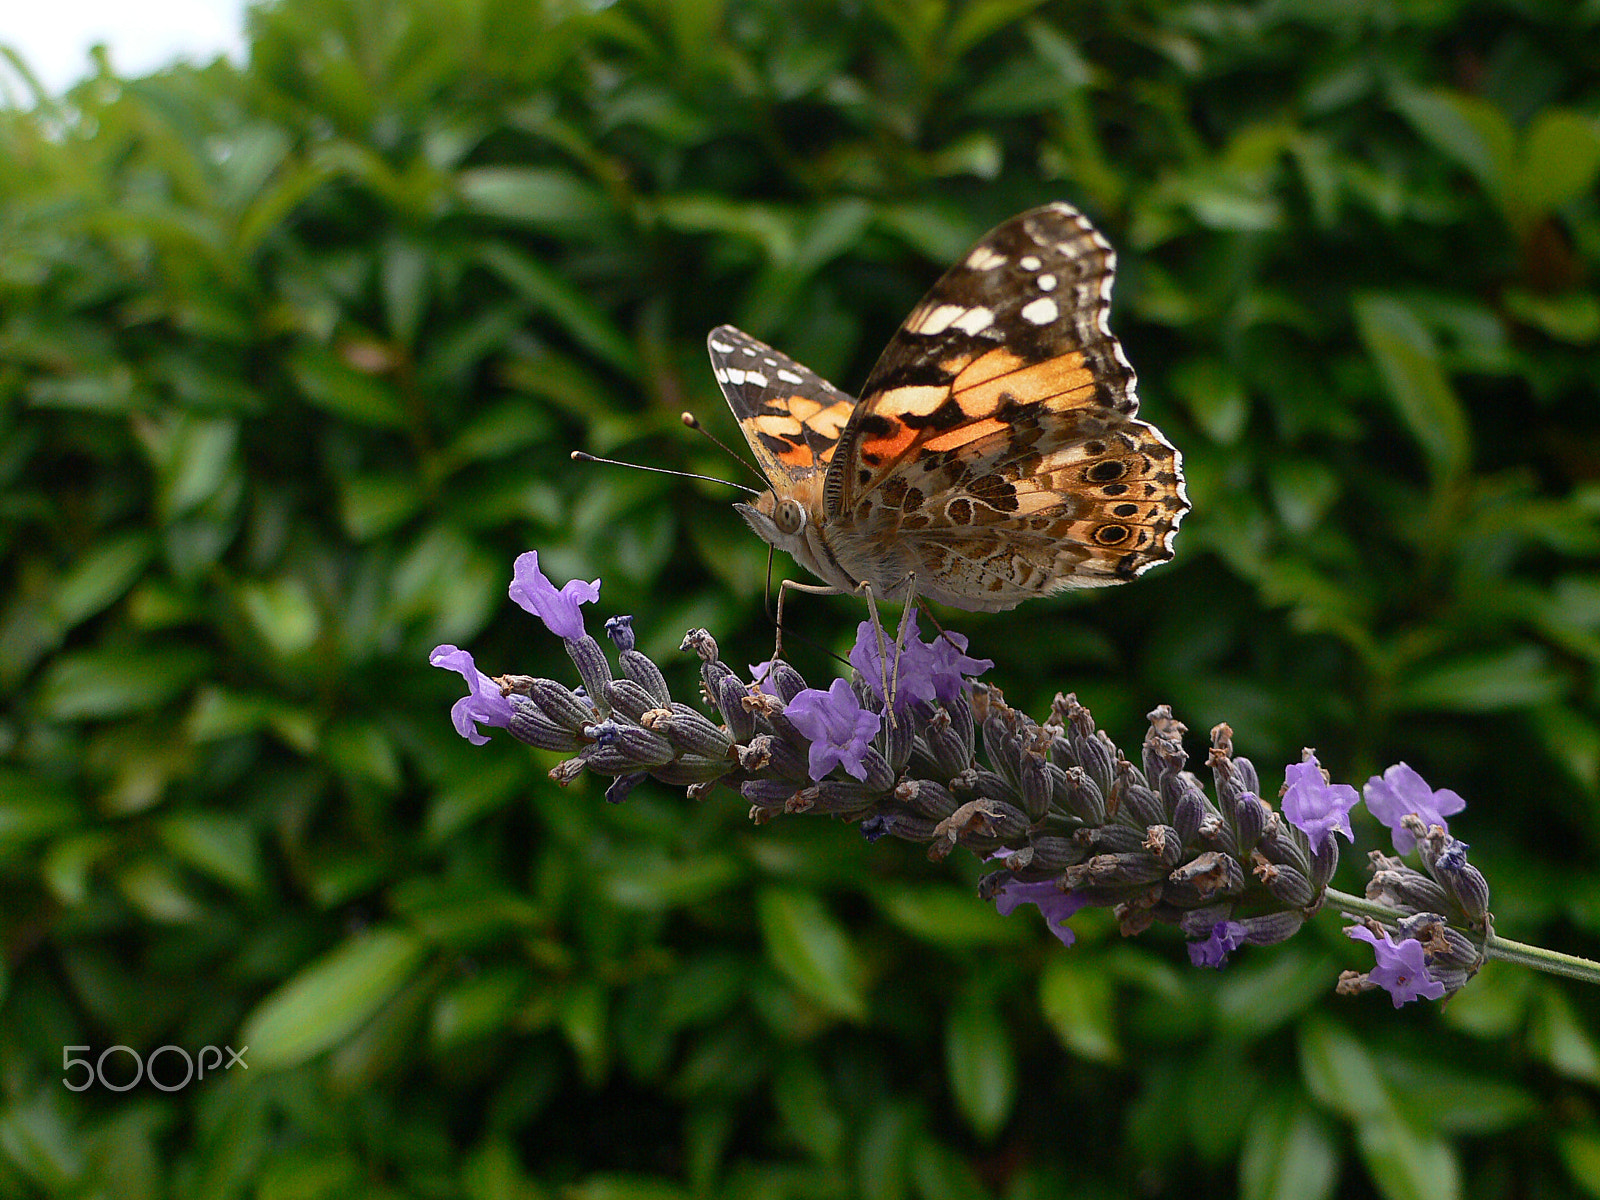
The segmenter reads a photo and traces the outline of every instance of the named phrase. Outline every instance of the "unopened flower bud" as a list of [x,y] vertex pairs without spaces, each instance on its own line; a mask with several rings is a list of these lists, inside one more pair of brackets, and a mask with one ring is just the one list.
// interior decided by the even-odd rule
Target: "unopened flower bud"
[[597,641],[591,636],[585,634],[579,637],[564,639],[564,647],[577,669],[587,694],[604,702],[606,685],[613,679],[609,662]]
[[755,715],[745,706],[744,701],[749,692],[747,685],[731,672],[718,678],[715,702],[735,742],[746,742],[755,734]]
[[1192,843],[1197,835],[1202,821],[1206,814],[1206,804],[1204,795],[1197,781],[1185,772],[1179,775],[1173,789],[1177,795],[1172,806],[1172,824],[1184,844]]
[[577,734],[549,720],[530,698],[519,695],[508,696],[513,715],[506,727],[509,733],[526,744],[542,749],[569,753],[578,749],[582,744]]
[[733,743],[729,734],[696,711],[680,703],[672,702],[669,707],[653,710],[640,718],[641,724],[667,738],[676,752],[697,754],[709,758],[725,757]]
[[1032,863],[1035,868],[1057,875],[1066,868],[1081,863],[1088,856],[1085,848],[1072,838],[1047,835],[1034,835],[1031,843],[1034,853]]
[[1099,787],[1082,767],[1072,766],[1065,771],[1065,791],[1056,797],[1063,808],[1088,826],[1095,827],[1103,825],[1107,821],[1106,803]]
[[947,780],[967,769],[971,764],[970,742],[964,742],[959,732],[953,728],[952,718],[948,709],[940,709],[919,732],[928,757],[940,777]]
[[756,808],[774,811],[780,811],[785,809],[789,801],[799,789],[792,783],[786,781],[770,779],[760,779],[743,782],[740,786],[741,796]]
[[1049,766],[1041,755],[1029,752],[1022,755],[1020,761],[1021,769],[1019,783],[1023,809],[1034,824],[1042,821],[1048,811],[1054,790],[1049,771]]
[[1269,807],[1253,793],[1246,792],[1239,797],[1234,806],[1235,820],[1238,830],[1238,853],[1245,854],[1254,849],[1261,839],[1273,815]]
[[667,763],[676,756],[673,748],[666,738],[637,724],[609,718],[584,730],[584,735],[595,740],[587,755],[589,766],[603,773],[614,774]]
[[660,701],[647,688],[636,681],[628,678],[611,680],[606,686],[606,697],[613,712],[634,721],[639,721],[645,713],[659,707]]
[[636,786],[649,776],[644,772],[633,772],[616,776],[606,790],[604,795],[607,802],[615,804],[621,804]]
[[1240,919],[1239,923],[1245,926],[1243,941],[1249,945],[1264,946],[1275,945],[1287,940],[1298,932],[1306,919],[1303,913],[1292,909]]
[[1274,897],[1284,904],[1294,908],[1304,908],[1310,904],[1315,894],[1307,875],[1288,865],[1273,863],[1257,851],[1252,854],[1253,873]]
[[1122,820],[1141,828],[1165,821],[1165,812],[1157,796],[1146,784],[1141,774],[1124,759],[1119,762],[1109,798],[1108,811]]
[[670,703],[671,695],[664,676],[657,665],[643,653],[633,649],[626,649],[619,652],[619,662],[624,676],[645,689],[663,705]]
[[946,787],[934,781],[913,779],[901,782],[895,789],[895,797],[916,812],[937,822],[949,816],[959,808],[961,803]]
[[548,720],[574,733],[580,733],[585,726],[594,723],[598,714],[594,707],[565,686],[553,680],[538,678],[530,681],[528,696]]

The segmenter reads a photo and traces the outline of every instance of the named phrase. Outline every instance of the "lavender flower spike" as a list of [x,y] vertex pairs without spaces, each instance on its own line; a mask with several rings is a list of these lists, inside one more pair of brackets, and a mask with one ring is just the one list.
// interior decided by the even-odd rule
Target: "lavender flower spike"
[[597,601],[601,582],[597,579],[589,584],[575,578],[558,589],[540,572],[537,551],[528,551],[518,556],[514,565],[514,577],[509,589],[510,597],[527,611],[540,618],[551,632],[566,641],[586,636],[579,605]]
[[1284,816],[1307,836],[1312,846],[1318,846],[1329,833],[1337,831],[1353,842],[1353,833],[1349,819],[1349,811],[1360,799],[1354,788],[1345,784],[1330,784],[1324,777],[1313,752],[1309,749],[1304,751],[1303,762],[1286,767],[1287,788],[1280,803]]
[[823,780],[835,765],[842,765],[846,773],[864,782],[868,773],[862,759],[870,741],[880,731],[882,720],[880,715],[863,709],[848,681],[836,678],[827,692],[808,688],[795,697],[783,711],[791,724],[809,742],[808,771],[814,782]]
[[1415,814],[1425,826],[1439,825],[1449,832],[1445,817],[1461,812],[1465,807],[1465,800],[1451,789],[1433,790],[1414,769],[1401,762],[1389,767],[1382,776],[1372,776],[1365,785],[1364,796],[1368,810],[1391,831],[1394,848],[1399,855],[1409,853],[1416,845],[1415,835],[1404,827],[1403,820],[1406,815]]
[[1366,975],[1368,981],[1388,991],[1396,1008],[1419,997],[1438,1001],[1446,994],[1444,984],[1429,977],[1421,943],[1411,938],[1394,944],[1386,930],[1377,935],[1365,926],[1348,926],[1345,931],[1350,938],[1367,942],[1374,947],[1376,964]]
[[438,646],[431,652],[429,660],[431,665],[458,672],[466,681],[470,693],[452,705],[451,718],[458,733],[474,745],[485,745],[490,739],[478,730],[477,725],[505,728],[511,723],[514,713],[511,703],[502,693],[498,684],[478,670],[470,653],[448,644]]

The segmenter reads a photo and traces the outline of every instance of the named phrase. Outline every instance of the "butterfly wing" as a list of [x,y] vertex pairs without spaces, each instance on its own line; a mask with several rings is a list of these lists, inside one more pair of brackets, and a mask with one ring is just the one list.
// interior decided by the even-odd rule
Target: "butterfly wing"
[[764,474],[775,490],[787,491],[827,466],[856,402],[813,371],[732,326],[723,325],[708,334],[708,348],[717,381]]
[[1107,324],[1116,255],[1109,244],[1075,208],[1059,203],[1018,215],[992,231],[938,281],[897,332],[875,367],[831,458],[823,491],[827,518],[854,531],[856,546],[904,544],[920,567],[918,586],[933,598],[966,608],[1010,608],[1023,599],[1070,587],[1121,582],[1172,556],[1172,537],[1187,508],[1178,453],[1155,428],[1136,418],[1135,375]]

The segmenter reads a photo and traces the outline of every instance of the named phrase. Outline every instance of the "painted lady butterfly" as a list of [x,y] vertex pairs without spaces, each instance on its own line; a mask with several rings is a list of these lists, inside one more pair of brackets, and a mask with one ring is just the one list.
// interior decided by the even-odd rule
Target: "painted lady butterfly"
[[707,338],[715,375],[772,489],[752,503],[735,506],[754,531],[835,589],[852,592],[865,582],[878,597],[899,600],[915,594],[961,609],[995,612],[1062,589],[1121,583],[1172,557],[1175,532],[1188,506],[1179,453],[1156,428],[1136,418],[1135,374],[1107,323],[1115,260],[1113,248],[1077,209],[1057,203],[1014,216],[987,235],[940,278],[891,339],[856,401],[803,366],[735,328],[719,326]]

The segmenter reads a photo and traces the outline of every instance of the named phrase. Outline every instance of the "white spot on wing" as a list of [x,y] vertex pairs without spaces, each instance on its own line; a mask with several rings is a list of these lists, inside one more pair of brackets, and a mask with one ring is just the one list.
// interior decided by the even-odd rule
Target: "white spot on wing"
[[968,311],[959,305],[945,304],[936,307],[907,323],[908,332],[923,335],[934,335],[943,332]]
[[746,346],[742,348],[743,353],[754,358],[757,354],[757,350],[752,347]]
[[1019,259],[1019,266],[1026,271],[1037,271],[1042,265],[1042,261],[1037,257],[1030,254]]
[[988,246],[981,245],[974,248],[968,256],[965,265],[971,269],[983,271],[990,270],[1005,264],[1007,260],[1006,256],[1000,254]]
[[764,374],[754,371],[747,371],[744,376],[746,382],[753,385],[763,388],[768,387],[768,382],[767,378]]
[[802,384],[804,382],[803,378],[799,375],[786,369],[780,369],[777,373],[777,377],[784,382],[796,385]]
[[713,341],[711,343],[712,349],[721,354],[730,354],[735,350],[733,346]]
[[726,381],[735,386],[739,386],[744,383],[746,376],[745,371],[730,367],[725,370]]
[[970,335],[975,335],[987,328],[993,323],[993,311],[986,307],[979,306],[968,310],[950,324],[955,328]]
[[1044,325],[1056,320],[1059,315],[1059,309],[1055,300],[1048,296],[1037,298],[1022,308],[1020,314],[1023,319],[1035,325]]
[[1042,274],[1036,279],[1036,283],[1040,290],[1047,292],[1054,290],[1057,285],[1057,277],[1053,274]]

